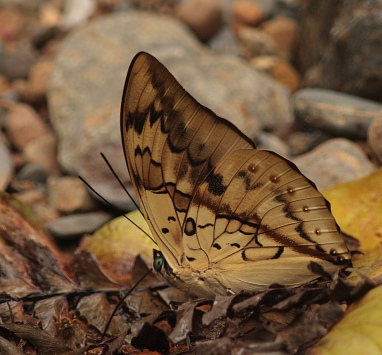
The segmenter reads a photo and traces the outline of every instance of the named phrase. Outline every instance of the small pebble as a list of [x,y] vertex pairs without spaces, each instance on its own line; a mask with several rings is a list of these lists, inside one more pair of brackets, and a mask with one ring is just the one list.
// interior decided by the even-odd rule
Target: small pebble
[[54,67],[54,63],[49,60],[43,60],[36,63],[31,69],[29,73],[29,79],[26,86],[24,94],[24,99],[30,102],[36,103],[40,103],[45,101],[50,80]]
[[378,112],[382,109],[382,104],[350,95],[323,89],[303,89],[296,92],[293,98],[295,114],[297,119],[310,126],[336,136],[340,136],[359,139],[365,139],[367,136],[367,131],[369,126]]
[[38,138],[28,143],[25,147],[23,153],[25,160],[29,162],[38,164],[42,166],[49,174],[55,175],[59,175],[61,171],[57,159],[57,140],[56,136],[52,133],[47,133]]
[[71,28],[85,23],[94,12],[96,8],[96,0],[65,0],[65,6],[62,20],[60,25],[65,31]]
[[8,92],[10,91],[11,87],[10,83],[4,75],[0,75],[0,95],[4,95]]
[[256,145],[258,149],[262,149],[269,150],[278,154],[286,158],[288,158],[290,154],[289,148],[286,143],[279,138],[273,134],[265,132],[261,132],[256,138]]
[[278,57],[274,56],[259,56],[251,59],[251,64],[258,69],[266,71],[269,74],[276,80],[286,86],[291,92],[295,92],[299,88],[301,80],[301,77],[297,70],[288,62]]
[[70,239],[85,234],[89,234],[94,232],[103,225],[112,219],[112,215],[104,212],[96,212],[90,213],[75,214],[61,217],[57,219],[51,221],[46,224],[47,229],[49,230],[52,235],[58,239],[63,240]]
[[40,165],[36,163],[27,163],[20,169],[17,175],[18,180],[23,181],[31,181],[37,185],[44,185],[46,182],[49,176],[47,171]]
[[287,59],[292,58],[296,48],[298,42],[300,29],[298,24],[295,20],[285,17],[280,16],[264,22],[261,26],[261,29],[271,38],[272,38],[277,47],[279,52],[282,57]]
[[0,191],[4,191],[7,187],[11,179],[13,174],[14,168],[10,152],[6,144],[5,143],[5,139],[1,134],[0,136]]
[[320,191],[326,190],[339,184],[351,181],[371,174],[376,169],[370,161],[362,149],[356,144],[351,141],[344,138],[336,138],[328,141],[320,145],[310,152],[295,158],[294,162],[305,176],[314,182]]
[[4,41],[4,42],[17,40],[21,35],[25,27],[26,23],[26,18],[22,11],[21,11],[16,7],[6,6],[0,9],[0,41]]
[[377,157],[380,163],[382,164],[382,111],[380,111],[376,116],[370,125],[367,134],[367,141],[370,147]]
[[67,177],[50,177],[48,181],[48,193],[50,202],[54,208],[63,213],[67,213],[67,214],[79,211],[90,211],[96,208],[97,205],[95,201],[90,195],[85,184],[76,177],[65,176]]
[[242,48],[242,52],[245,57],[249,59],[259,56],[269,55],[273,56],[277,54],[277,47],[274,40],[261,30],[259,29],[246,26],[247,27],[239,27],[237,30],[237,35]]
[[28,206],[36,215],[42,223],[46,223],[52,220],[54,220],[60,217],[57,211],[50,205],[47,197],[38,189],[30,189],[18,193],[14,193],[15,198]]
[[0,46],[0,74],[2,74],[9,80],[13,80],[21,78],[25,78],[28,76],[30,69],[35,63],[37,61],[38,55],[34,49],[29,45],[23,43],[16,46],[8,47]]
[[48,126],[32,107],[26,104],[19,103],[12,106],[8,114],[5,122],[9,139],[18,149],[22,150],[32,141],[41,137],[46,134],[50,134],[51,130]]
[[46,2],[48,3],[43,3],[40,5],[39,12],[40,23],[43,28],[48,28],[58,26],[62,15],[60,9],[58,5],[52,2],[52,3]]
[[175,15],[190,27],[199,39],[203,42],[210,40],[218,31],[221,27],[222,23],[222,8],[218,0],[188,0],[180,3],[176,9]]
[[281,139],[272,133],[262,132],[256,138],[256,148],[258,149],[262,149],[269,150],[278,154],[279,154],[285,158],[290,159],[288,158],[290,154],[290,153],[288,145]]
[[255,26],[264,20],[265,15],[264,10],[261,5],[257,3],[250,0],[237,0],[233,5],[233,13],[235,25],[240,26],[244,25],[245,26]]

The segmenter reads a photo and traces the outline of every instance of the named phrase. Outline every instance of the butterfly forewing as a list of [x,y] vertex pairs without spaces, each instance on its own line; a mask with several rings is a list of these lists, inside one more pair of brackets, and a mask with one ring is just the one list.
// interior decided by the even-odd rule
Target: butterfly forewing
[[145,53],[141,53],[134,58],[128,73],[123,96],[121,112],[121,129],[125,155],[131,177],[147,220],[159,246],[172,267],[179,263],[183,254],[182,237],[182,226],[194,193],[200,181],[204,180],[212,168],[226,152],[237,147],[244,148],[253,147],[253,143],[246,137],[241,137],[235,127],[217,116],[213,112],[196,102],[180,85],[164,66],[153,57]]
[[130,174],[144,213],[156,241],[173,272],[178,286],[200,295],[225,294],[229,289],[234,292],[263,288],[275,283],[290,286],[297,286],[316,278],[307,268],[310,261],[319,262],[329,271],[337,270],[343,261],[351,259],[326,201],[311,182],[303,176],[293,164],[274,153],[255,149],[253,142],[227,121],[217,116],[190,96],[161,63],[147,53],[139,53],[132,61],[126,81],[121,110],[121,127],[124,150]]

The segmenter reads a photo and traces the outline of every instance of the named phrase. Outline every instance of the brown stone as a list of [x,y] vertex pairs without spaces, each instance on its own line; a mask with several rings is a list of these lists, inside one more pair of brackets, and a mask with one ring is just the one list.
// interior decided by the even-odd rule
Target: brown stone
[[272,55],[272,56],[277,54],[277,47],[273,39],[261,30],[259,29],[246,26],[245,28],[244,26],[237,29],[237,36],[239,40],[243,54],[246,58],[250,59],[259,56],[267,55]]
[[10,90],[10,86],[11,87],[6,77],[2,75],[0,75],[0,94],[2,94]]
[[301,80],[301,77],[297,70],[288,62],[284,60],[277,57],[267,56],[257,57],[252,60],[251,63],[253,65],[257,68],[265,71],[273,77],[273,78],[287,87],[288,87],[291,92],[295,92],[299,88]]
[[204,42],[209,40],[220,29],[222,22],[222,9],[218,0],[188,0],[181,3],[176,9],[176,16],[190,27],[199,39]]
[[7,116],[6,125],[9,140],[19,149],[23,150],[28,143],[42,136],[51,132],[49,127],[30,105],[23,104],[15,104],[10,110]]
[[24,94],[26,100],[30,102],[40,102],[45,100],[52,72],[53,72],[54,64],[51,60],[44,60],[36,63],[31,69],[29,75],[29,79],[26,86]]
[[375,119],[373,121],[370,125],[367,134],[367,140],[369,145],[377,157],[380,163],[382,164],[382,110],[380,113],[376,115]]
[[76,211],[90,211],[96,207],[96,202],[90,195],[85,184],[76,177],[71,177],[68,176],[64,177],[53,177],[49,178],[48,183],[49,201],[54,208],[63,213],[72,213]]
[[247,26],[255,26],[264,20],[264,16],[265,14],[263,9],[260,5],[255,2],[248,0],[240,0],[235,2],[233,6],[233,10],[234,18],[235,25],[240,26],[242,25]]
[[46,223],[52,220],[59,218],[58,212],[48,203],[48,199],[37,189],[31,189],[16,193],[13,195],[19,200],[31,208],[33,212],[37,215],[41,222]]
[[5,41],[13,41],[18,39],[22,32],[24,28],[26,23],[26,19],[22,12],[15,7],[5,7],[0,10],[0,40]]
[[280,16],[265,22],[261,26],[262,30],[269,36],[273,39],[277,46],[281,55],[286,58],[291,58],[295,50],[299,36],[299,25],[295,20],[285,17]]
[[55,175],[60,175],[60,169],[59,165],[57,161],[57,141],[56,136],[52,133],[48,133],[32,141],[27,144],[24,149],[24,154],[25,160],[32,163],[36,163],[40,165],[49,173]]

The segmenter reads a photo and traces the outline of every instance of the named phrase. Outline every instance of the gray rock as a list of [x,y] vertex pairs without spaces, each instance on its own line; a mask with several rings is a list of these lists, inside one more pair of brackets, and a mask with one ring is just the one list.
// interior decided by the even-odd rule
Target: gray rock
[[37,54],[35,50],[29,45],[23,43],[16,46],[9,48],[0,43],[0,73],[4,75],[7,79],[12,80],[23,78],[27,78],[30,68],[37,62]]
[[49,222],[45,225],[52,235],[58,239],[70,239],[84,234],[88,234],[92,233],[106,223],[112,219],[112,215],[104,212],[95,212],[93,213],[86,213],[70,215],[58,218],[58,219]]
[[46,182],[49,176],[48,172],[39,164],[35,163],[26,163],[20,170],[17,175],[18,180],[23,181],[31,181],[35,183],[37,185],[44,185]]
[[232,28],[233,27],[225,26],[208,42],[208,47],[217,54],[223,54],[221,53],[229,54],[237,56],[241,56],[241,49],[236,35]]
[[10,152],[6,144],[5,143],[5,139],[4,137],[0,135],[0,191],[4,191],[7,187],[9,183],[13,173],[14,168]]
[[374,171],[375,167],[368,159],[365,153],[361,150],[359,146],[349,140],[342,138],[338,138],[327,141],[310,152],[295,158],[294,162],[305,176],[314,182],[319,190],[323,191],[339,184],[354,180],[368,175]]
[[77,172],[79,167],[78,156],[85,153],[88,147],[107,140],[120,145],[119,111],[122,89],[130,61],[136,53],[143,50],[153,54],[162,61],[182,84],[195,98],[218,114],[233,121],[238,127],[253,138],[262,127],[273,128],[282,122],[290,120],[291,115],[287,91],[273,80],[251,68],[243,61],[235,57],[223,55],[215,56],[206,51],[183,25],[172,17],[131,11],[127,13],[113,14],[94,21],[88,25],[75,31],[65,39],[58,55],[48,96],[52,122],[60,140],[59,159],[64,168],[70,172]]
[[377,0],[322,1],[307,0],[300,2],[301,28],[303,35],[301,39],[300,50],[298,57],[299,65],[306,73],[304,80],[306,86],[314,86],[337,90],[376,100],[382,100],[382,2]]
[[276,135],[269,133],[265,132],[261,132],[258,136],[256,140],[256,145],[258,149],[263,149],[272,151],[286,158],[288,158],[290,154],[290,151],[288,145],[278,137]]
[[[96,146],[89,146],[87,150],[83,155],[79,156],[79,174],[98,194],[102,196],[101,202],[105,204],[109,207],[111,205],[120,212],[124,212],[132,210],[136,208],[133,202],[121,186],[118,181],[101,156],[100,149],[112,167],[118,177],[127,189],[136,202],[137,198],[129,176],[123,152],[121,148],[121,144],[114,144],[110,142],[101,143]],[[109,202],[107,204],[105,200]]]
[[96,204],[88,192],[87,187],[77,177],[66,176],[62,177],[50,177],[48,180],[48,188],[49,202],[54,208],[60,212],[69,214],[75,212],[85,212],[94,210],[96,208]]
[[303,89],[296,92],[293,98],[296,119],[310,126],[321,130],[332,135],[339,136],[362,139],[366,139],[368,127],[376,115],[382,108],[382,104],[353,96],[323,89]]

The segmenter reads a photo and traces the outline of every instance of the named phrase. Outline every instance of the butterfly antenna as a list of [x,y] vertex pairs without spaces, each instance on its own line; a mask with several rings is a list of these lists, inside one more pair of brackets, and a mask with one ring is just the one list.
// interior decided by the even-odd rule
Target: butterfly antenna
[[133,286],[125,295],[120,301],[115,308],[110,317],[106,325],[101,337],[101,342],[102,342],[111,323],[111,322],[117,311],[123,303],[125,300],[136,288],[152,271],[152,269],[149,269]]
[[[120,213],[121,211],[113,205],[100,194],[83,178],[80,176],[77,177],[92,191],[92,192],[108,205],[114,210]],[[122,215],[146,235],[156,244],[152,237],[144,230],[134,222],[134,221],[124,214]]]
[[129,197],[137,209],[141,214],[143,217],[143,214],[140,208],[127,189],[117,174],[104,154],[102,152],[100,153],[102,157],[112,173],[119,183],[121,187],[122,187]]

